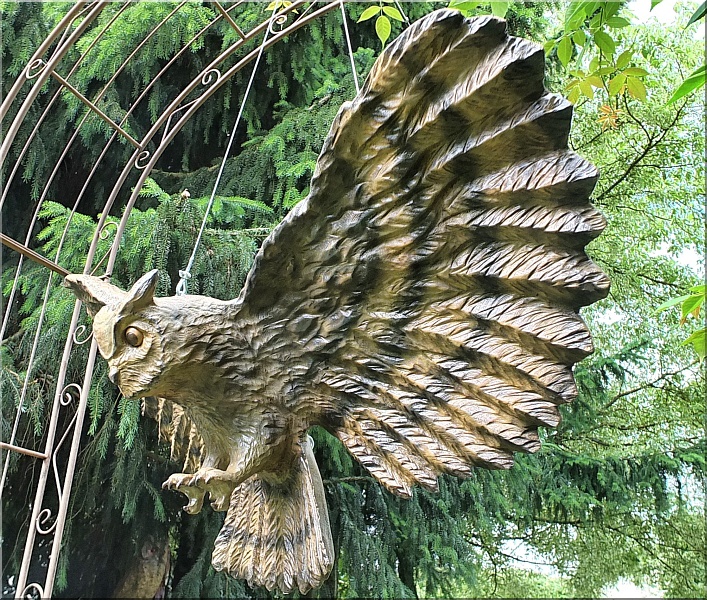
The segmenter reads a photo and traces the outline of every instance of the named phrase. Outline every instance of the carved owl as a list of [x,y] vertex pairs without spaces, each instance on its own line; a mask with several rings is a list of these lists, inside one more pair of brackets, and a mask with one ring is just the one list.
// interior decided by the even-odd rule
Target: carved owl
[[110,375],[126,396],[159,398],[159,406],[150,406],[188,473],[173,474],[164,485],[188,495],[188,512],[200,511],[206,492],[216,509],[228,512],[213,553],[213,565],[255,585],[304,592],[326,580],[334,560],[324,492],[306,430],[316,424],[330,431],[391,492],[407,498],[416,483],[434,491],[440,473],[468,476],[474,467],[510,468],[516,451],[533,452],[540,447],[536,428],[559,423],[558,405],[571,401],[577,393],[571,366],[592,351],[591,337],[577,310],[607,295],[607,277],[587,258],[583,247],[603,230],[604,218],[587,201],[598,176],[593,166],[567,149],[572,106],[543,88],[544,56],[540,46],[506,34],[504,21],[490,17],[467,19],[455,12],[442,9],[413,24],[379,57],[358,97],[342,107],[321,152],[308,197],[296,206],[263,244],[239,298],[225,302],[199,296],[154,298],[157,271],[146,274],[127,293],[98,278],[75,274],[65,279],[92,314],[97,345],[110,367]]

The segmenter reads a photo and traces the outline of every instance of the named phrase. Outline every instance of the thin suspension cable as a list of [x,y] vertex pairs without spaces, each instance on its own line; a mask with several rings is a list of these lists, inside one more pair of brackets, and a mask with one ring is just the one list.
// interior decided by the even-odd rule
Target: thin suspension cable
[[410,23],[409,19],[403,10],[401,5],[398,0],[395,0],[395,4],[399,11],[403,17],[405,22],[409,27]]
[[274,9],[270,18],[270,25],[265,29],[264,35],[244,96],[223,157],[220,166],[205,212],[203,220],[189,260],[185,269],[179,271],[180,279],[175,290],[177,295],[183,295],[187,293],[188,284],[187,281],[191,276],[191,272],[206,224],[215,199],[217,189],[225,169],[226,162],[229,156],[244,109],[248,97],[254,81],[267,39],[274,21],[276,11]]
[[344,0],[340,0],[340,6],[342,14],[343,25],[348,48],[349,56],[353,75],[356,92],[357,94],[361,92],[360,91],[359,81],[355,64],[352,47],[347,21],[347,16],[344,7]]

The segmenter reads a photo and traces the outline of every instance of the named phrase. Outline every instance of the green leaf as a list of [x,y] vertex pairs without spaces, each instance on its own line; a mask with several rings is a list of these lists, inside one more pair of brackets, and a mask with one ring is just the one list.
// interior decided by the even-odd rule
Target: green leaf
[[569,37],[563,37],[559,43],[557,53],[558,53],[558,57],[564,67],[569,63],[572,55],[573,46],[572,42]]
[[616,1],[611,1],[607,2],[602,2],[602,12],[605,23],[611,18],[613,18],[621,7],[621,3]]
[[691,292],[699,294],[706,295],[705,294],[707,290],[707,285],[703,284],[702,285],[694,286],[689,288]]
[[651,11],[658,5],[663,1],[661,0],[651,0]]
[[390,21],[387,16],[381,14],[376,21],[375,27],[378,38],[380,39],[384,46],[390,36],[392,27]]
[[617,69],[622,69],[626,67],[629,63],[633,55],[633,50],[627,50],[622,52],[617,59],[616,64]]
[[603,82],[601,78],[595,75],[591,75],[586,78],[586,79],[591,85],[597,88],[602,88],[603,86]]
[[674,93],[673,95],[667,103],[668,105],[673,103],[690,93],[696,89],[705,85],[705,65],[702,65],[686,79]]
[[596,32],[601,27],[602,23],[603,15],[601,11],[595,14],[591,19],[589,25],[592,33]]
[[690,297],[690,295],[685,295],[670,299],[663,303],[658,306],[655,310],[656,313],[661,312],[675,305],[680,304]]
[[579,46],[583,47],[586,43],[587,37],[584,31],[580,29],[574,32],[572,36],[572,40]]
[[612,16],[605,21],[608,26],[614,28],[621,28],[629,26],[630,22],[625,18],[621,17]]
[[702,4],[695,12],[691,17],[687,24],[689,26],[694,23],[700,19],[704,18],[707,12],[707,2],[703,2]]
[[579,82],[579,86],[582,93],[586,96],[591,99],[594,97],[594,92],[591,84],[586,80]]
[[704,294],[694,294],[687,297],[683,303],[681,307],[682,317],[683,323],[689,314],[693,314],[697,319],[699,315],[699,310],[705,300]]
[[596,9],[597,2],[571,2],[567,9],[565,21],[565,31],[568,32],[578,28],[589,15],[593,14]]
[[359,18],[357,22],[365,21],[370,19],[374,16],[380,13],[380,6],[372,6],[365,9]]
[[608,92],[610,96],[616,96],[622,91],[623,87],[626,82],[626,78],[623,74],[619,74],[610,80],[608,86]]
[[547,41],[543,44],[543,48],[546,54],[546,55],[550,53],[556,45],[556,41],[551,39]]
[[383,12],[391,18],[402,22],[404,20],[402,15],[397,8],[388,6],[383,6]]
[[448,8],[453,9],[459,10],[467,14],[477,9],[480,3],[480,1],[453,0],[453,1],[449,3]]
[[623,72],[625,75],[629,75],[635,77],[643,77],[648,75],[648,71],[642,68],[635,67],[631,67],[624,70]]
[[636,77],[628,76],[626,78],[626,82],[627,88],[630,94],[635,98],[642,101],[645,101],[647,97],[647,92],[646,88],[644,84],[641,80]]
[[292,1],[280,0],[275,0],[269,4],[265,9],[269,11],[273,11],[277,12],[282,8],[286,8],[292,4]]
[[567,97],[567,100],[573,104],[577,104],[576,103],[580,96],[580,89],[578,85],[576,85],[569,93]]
[[603,53],[607,56],[612,56],[616,48],[616,44],[612,37],[608,34],[602,31],[597,31],[594,35],[594,39],[597,45]]
[[510,2],[506,1],[491,1],[491,10],[493,15],[501,18],[505,17],[509,7]]
[[707,330],[704,328],[696,331],[687,338],[683,343],[683,345],[692,344],[695,351],[697,353],[701,360],[704,360],[706,355],[706,332]]

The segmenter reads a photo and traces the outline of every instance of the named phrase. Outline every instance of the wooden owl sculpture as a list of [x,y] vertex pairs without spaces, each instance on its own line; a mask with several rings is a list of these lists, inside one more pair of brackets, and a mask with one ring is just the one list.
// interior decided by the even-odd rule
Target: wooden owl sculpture
[[592,352],[591,337],[577,310],[606,296],[609,284],[605,275],[587,258],[583,247],[600,233],[606,221],[587,201],[598,176],[593,166],[567,149],[572,106],[543,88],[544,54],[538,45],[507,35],[504,21],[490,17],[467,19],[457,12],[442,9],[413,24],[380,55],[358,97],[342,107],[321,152],[308,197],[296,206],[263,244],[239,298],[227,302],[200,296],[154,297],[157,271],[146,274],[127,292],[91,275],[71,275],[65,279],[93,316],[95,337],[115,382],[126,396],[160,398],[159,414],[173,441],[173,453],[192,466],[164,483],[188,496],[187,512],[199,512],[207,491],[215,509],[228,511],[213,554],[214,567],[270,589],[306,591],[327,579],[334,557],[324,492],[306,430],[317,424],[336,436],[371,474],[393,493],[407,498],[416,483],[434,491],[440,473],[468,476],[474,467],[510,468],[516,451],[533,452],[539,448],[537,427],[558,425],[558,406],[577,396],[571,365]]

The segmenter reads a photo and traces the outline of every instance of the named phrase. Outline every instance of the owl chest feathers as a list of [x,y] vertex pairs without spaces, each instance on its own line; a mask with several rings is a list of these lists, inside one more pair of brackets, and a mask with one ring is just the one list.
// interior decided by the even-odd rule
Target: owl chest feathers
[[[157,298],[152,312],[142,315],[141,319],[151,322],[155,337],[155,347],[138,363],[144,371],[150,370],[152,361],[159,366],[159,375],[139,394],[159,396],[183,406],[202,434],[207,452],[222,469],[228,463],[245,461],[243,454],[254,453],[272,454],[271,450],[282,447],[299,438],[306,425],[298,415],[288,408],[288,398],[292,396],[293,388],[290,378],[273,377],[261,348],[254,348],[250,338],[248,321],[238,316],[233,304],[208,298],[207,297]],[[276,325],[271,332],[275,337],[279,333]]]

